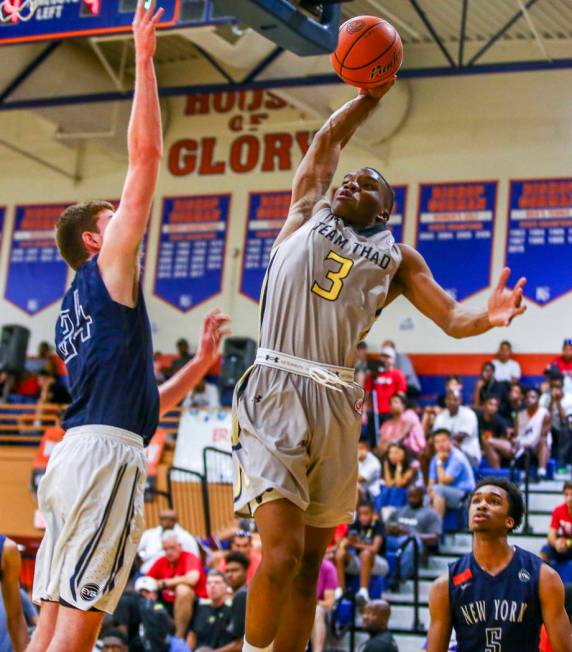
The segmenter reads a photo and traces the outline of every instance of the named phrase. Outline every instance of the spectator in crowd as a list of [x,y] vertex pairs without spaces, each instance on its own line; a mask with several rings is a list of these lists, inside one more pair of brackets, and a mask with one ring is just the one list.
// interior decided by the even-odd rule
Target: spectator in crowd
[[213,383],[209,383],[203,378],[187,396],[184,400],[183,406],[196,408],[200,407],[205,408],[220,408],[220,401],[219,388]]
[[[261,560],[261,555],[259,551],[254,549],[252,543],[252,533],[247,530],[237,530],[234,534],[231,540],[230,547],[230,552],[240,552],[246,556],[249,562],[247,578],[247,584],[249,584],[257,569]],[[211,555],[210,563],[212,568],[219,570],[224,573],[226,568],[226,558],[229,553],[226,551],[217,551]]]
[[558,506],[553,510],[548,535],[548,543],[542,549],[540,555],[546,562],[560,562],[572,560],[572,482],[565,482],[563,488],[564,502]]
[[494,375],[494,367],[492,362],[486,362],[482,365],[480,377],[476,384],[473,396],[473,407],[478,408],[482,408],[486,397],[493,395],[497,396],[500,402],[505,402],[507,394],[507,384],[496,381]]
[[53,404],[66,405],[71,402],[71,396],[65,384],[59,380],[57,376],[52,372],[45,368],[38,371],[38,380],[41,390],[38,402],[40,404]]
[[508,390],[508,394],[506,402],[500,404],[499,409],[499,414],[507,423],[509,428],[513,430],[517,415],[524,407],[524,391],[522,385],[517,382],[511,384]]
[[395,487],[402,488],[407,487],[415,481],[418,469],[409,452],[401,443],[392,443],[387,450],[383,463],[384,477],[383,479],[385,487]]
[[[386,525],[387,538],[386,542],[387,550],[396,550],[411,536],[416,537],[420,557],[431,551],[436,551],[442,530],[442,522],[441,518],[435,509],[424,505],[425,490],[418,486],[410,486],[407,493],[407,505],[395,510],[390,516]],[[411,541],[404,549],[401,556],[400,569],[400,579],[407,579],[414,576],[414,545]]]
[[479,440],[477,415],[470,408],[462,405],[462,394],[457,390],[451,389],[447,392],[445,400],[446,409],[439,413],[434,422],[434,431],[441,430],[446,430],[450,432],[456,444],[466,456],[471,466],[476,467],[480,464],[482,455]]
[[3,609],[5,613],[5,626],[0,633],[0,641],[3,645],[2,650],[12,649],[16,652],[23,652],[29,641],[28,632],[24,615],[20,593],[20,585],[21,557],[16,543],[3,535],[0,535],[0,583],[2,595]]
[[326,640],[327,630],[326,619],[334,604],[335,600],[335,592],[338,586],[338,578],[336,568],[332,562],[324,558],[321,565],[317,586],[317,598],[316,613],[311,637],[312,647],[312,652],[323,652]]
[[[366,341],[360,341],[356,347],[357,351],[357,358],[355,366],[355,370],[356,376],[359,374],[363,374],[365,377],[370,376],[371,378],[372,371],[370,361],[368,357],[368,349]],[[362,386],[364,386],[364,382],[358,383]]]
[[190,552],[183,550],[176,533],[172,529],[163,533],[162,538],[164,555],[154,562],[147,575],[156,579],[161,592],[160,599],[170,613],[174,616],[176,636],[180,638],[184,638],[192,616],[195,597],[206,597],[206,581],[200,558]]
[[422,425],[416,412],[412,409],[408,409],[405,395],[399,391],[390,399],[390,419],[384,422],[381,427],[380,440],[378,446],[379,453],[383,455],[386,451],[390,443],[401,443],[415,456],[422,452],[426,445],[426,440]]
[[358,488],[361,496],[364,497],[368,495],[374,497],[378,495],[380,490],[381,468],[381,463],[378,457],[371,452],[369,444],[366,440],[361,439],[358,444]]
[[503,461],[512,458],[512,445],[508,431],[508,425],[504,419],[498,414],[500,402],[498,396],[494,395],[490,395],[485,399],[482,410],[477,411],[479,435],[483,452],[491,468],[500,468]]
[[436,453],[430,464],[429,477],[429,494],[434,508],[442,519],[444,517],[446,509],[459,509],[465,496],[476,487],[473,471],[465,455],[457,448],[453,444],[451,431],[444,428],[436,428],[433,434],[433,441]]
[[541,395],[539,402],[540,406],[545,408],[551,413],[551,430],[553,441],[557,442],[557,456],[559,471],[566,471],[566,466],[572,463],[572,433],[569,424],[572,419],[572,393],[564,393],[564,374],[556,367],[550,367],[547,371],[549,386],[548,390]]
[[250,563],[249,559],[244,553],[236,551],[231,551],[227,554],[224,574],[225,579],[235,597],[240,592],[246,593],[247,585],[248,570]]
[[190,352],[190,348],[188,340],[185,338],[179,338],[176,343],[177,354],[168,368],[164,371],[167,378],[171,377],[181,369],[188,362],[194,357]]
[[398,647],[394,638],[388,630],[388,624],[391,614],[390,605],[384,600],[374,600],[368,602],[365,606],[362,613],[363,623],[363,627],[370,637],[362,649],[362,652],[398,652]]
[[178,524],[178,516],[175,510],[171,509],[165,509],[160,512],[159,517],[159,526],[144,531],[141,538],[138,548],[138,555],[142,562],[141,571],[144,575],[159,557],[163,556],[163,534],[167,531],[171,531],[175,533],[183,550],[191,553],[200,558],[200,552],[199,547],[194,537],[187,531]]
[[373,505],[369,502],[363,502],[358,505],[357,518],[351,526],[347,535],[340,543],[335,555],[335,560],[338,576],[339,587],[336,591],[336,599],[340,597],[345,590],[345,573],[352,575],[359,575],[360,587],[355,599],[362,605],[369,600],[368,586],[371,576],[383,576],[387,575],[389,568],[386,560],[381,556],[384,546],[384,527],[374,510]]
[[224,576],[220,571],[212,570],[208,573],[206,585],[208,601],[201,600],[195,610],[187,637],[187,644],[197,652],[209,652],[222,649],[229,641],[228,629],[231,617],[231,607],[226,604],[227,586]]
[[173,622],[163,604],[158,601],[158,587],[157,582],[154,578],[143,576],[137,579],[135,583],[135,589],[139,597],[138,604],[139,625],[138,632],[142,647],[147,652],[170,652],[170,633],[173,628]]
[[233,594],[231,606],[231,613],[228,631],[231,642],[228,652],[235,649],[241,651],[245,630],[247,591],[247,575],[249,564],[249,560],[242,552],[231,552],[228,555],[226,561],[225,579]]
[[521,377],[521,369],[519,363],[512,358],[512,346],[509,341],[504,340],[500,343],[496,358],[491,362],[494,366],[494,377],[497,382],[501,382],[509,384],[519,382]]
[[406,376],[407,390],[407,397],[418,397],[421,392],[421,385],[416,373],[412,362],[407,354],[398,352],[393,341],[388,339],[383,342],[382,349],[389,347],[395,352],[395,368],[401,371]]
[[120,630],[108,630],[102,638],[102,648],[103,652],[128,652],[127,638]]
[[447,377],[445,384],[445,390],[443,394],[439,396],[437,404],[439,408],[445,408],[446,406],[445,402],[447,393],[450,391],[455,391],[459,393],[462,401],[463,397],[463,383],[461,378],[457,375],[451,375]]
[[515,457],[523,461],[525,452],[530,451],[538,464],[538,473],[540,478],[546,477],[546,468],[550,453],[550,443],[549,438],[551,427],[551,419],[549,411],[539,405],[540,391],[534,387],[529,387],[525,393],[525,409],[518,413],[516,424]]
[[572,338],[566,338],[563,343],[561,355],[554,359],[551,364],[556,366],[561,371],[565,378],[564,381],[564,388],[566,392],[572,392]]
[[392,396],[399,392],[405,393],[407,388],[407,384],[405,376],[402,372],[394,368],[395,356],[395,352],[391,347],[386,347],[382,349],[380,356],[380,371],[373,382],[373,393],[381,423],[391,417],[390,402]]

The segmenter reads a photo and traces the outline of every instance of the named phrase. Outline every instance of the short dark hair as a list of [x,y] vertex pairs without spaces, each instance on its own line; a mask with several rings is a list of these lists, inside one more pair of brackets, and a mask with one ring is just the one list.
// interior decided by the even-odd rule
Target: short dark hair
[[363,508],[367,508],[373,510],[371,511],[375,511],[375,509],[374,504],[369,500],[367,499],[363,499],[358,502],[357,509]]
[[368,347],[366,342],[364,341],[360,341],[357,345],[357,349],[360,350],[367,350]]
[[512,345],[510,341],[506,340],[502,340],[499,345],[499,348],[503,346],[507,346],[511,349],[512,349]]
[[485,361],[482,365],[481,370],[483,370],[487,367],[489,367],[493,369],[494,372],[494,363],[493,365],[492,361]]
[[230,551],[226,556],[226,562],[227,564],[231,562],[237,563],[243,567],[245,571],[249,568],[250,564],[250,560],[244,553],[237,551]]
[[489,393],[484,396],[484,402],[486,402],[493,399],[500,403],[500,399],[499,395],[493,393]]
[[128,645],[128,641],[127,636],[120,630],[115,628],[113,629],[109,629],[103,634],[102,639],[108,638],[115,638],[119,640],[126,646]]
[[572,482],[570,481],[565,481],[563,487],[563,493],[567,491],[572,489]]
[[98,233],[97,219],[100,213],[105,210],[115,211],[111,202],[97,200],[79,203],[66,208],[59,218],[56,227],[56,240],[57,246],[62,256],[72,269],[76,270],[88,260],[89,256],[82,239],[82,233],[87,232]]
[[432,431],[431,435],[431,439],[438,435],[443,434],[447,435],[450,439],[452,436],[452,434],[450,430],[446,428],[442,427],[436,429]]
[[509,505],[509,515],[514,521],[514,526],[510,530],[511,532],[516,529],[521,525],[525,510],[522,494],[516,485],[504,477],[488,476],[481,479],[476,485],[474,490],[471,495],[471,498],[482,486],[489,485],[495,486],[502,489],[507,493]]
[[564,375],[560,369],[555,365],[551,365],[546,368],[544,372],[546,376],[549,380],[557,380],[564,381]]
[[541,392],[539,388],[535,386],[529,386],[525,388],[524,393],[525,396],[532,392],[535,392],[539,397],[541,394]]

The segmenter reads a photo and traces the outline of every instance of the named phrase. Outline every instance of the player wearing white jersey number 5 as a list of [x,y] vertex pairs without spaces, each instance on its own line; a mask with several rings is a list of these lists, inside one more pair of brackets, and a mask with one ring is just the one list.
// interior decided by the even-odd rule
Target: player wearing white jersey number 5
[[154,1],[147,11],[139,0],[133,27],[136,58],[135,92],[128,136],[129,167],[117,212],[108,202],[90,201],[67,208],[57,222],[56,239],[60,252],[76,274],[64,298],[56,327],[57,351],[68,367],[72,400],[62,422],[67,434],[54,450],[38,491],[39,506],[46,520],[46,530],[37,556],[34,583],[34,599],[41,607],[39,623],[28,652],[92,652],[104,613],[113,613],[127,581],[143,528],[143,498],[147,463],[143,448],[155,431],[160,414],[172,409],[202,378],[216,358],[227,317],[215,310],[205,318],[197,356],[158,389],[154,378],[151,330],[140,281],[139,250],[149,219],[162,153],[161,116],[153,61],[156,27],[163,10],[154,11]]
[[[294,178],[289,214],[272,252],[261,300],[260,346],[255,365],[237,386],[234,403],[235,423],[233,450],[236,468],[235,511],[254,515],[262,541],[262,561],[249,589],[244,651],[267,650],[273,644],[274,652],[303,652],[314,621],[317,582],[322,556],[337,523],[351,522],[355,505],[357,478],[357,443],[360,432],[362,391],[352,380],[357,346],[386,305],[402,294],[450,336],[463,337],[480,334],[495,326],[506,326],[526,308],[521,304],[524,279],[520,280],[513,291],[506,289],[509,270],[504,270],[485,311],[472,310],[456,302],[437,284],[423,258],[412,248],[395,242],[386,226],[393,206],[393,191],[385,178],[368,166],[346,173],[330,204],[325,198],[344,146],[392,85],[394,81],[352,99],[330,117],[316,135]],[[359,553],[363,564],[373,564],[375,556],[366,548]]]

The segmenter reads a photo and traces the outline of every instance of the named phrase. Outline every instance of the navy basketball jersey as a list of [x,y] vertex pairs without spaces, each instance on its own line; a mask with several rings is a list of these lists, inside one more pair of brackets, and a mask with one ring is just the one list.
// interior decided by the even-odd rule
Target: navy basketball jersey
[[58,353],[68,368],[72,401],[62,422],[63,428],[91,425],[110,425],[141,435],[146,443],[154,433],[157,426],[159,413],[159,396],[154,374],[151,330],[141,287],[135,308],[129,308],[112,300],[100,274],[96,256],[81,266],[64,298],[56,327],[56,344]]
[[515,553],[509,565],[498,575],[492,576],[480,568],[471,552],[449,566],[449,596],[453,627],[456,633],[459,652],[538,652],[542,616],[539,595],[540,570],[543,562],[530,552],[515,547]]

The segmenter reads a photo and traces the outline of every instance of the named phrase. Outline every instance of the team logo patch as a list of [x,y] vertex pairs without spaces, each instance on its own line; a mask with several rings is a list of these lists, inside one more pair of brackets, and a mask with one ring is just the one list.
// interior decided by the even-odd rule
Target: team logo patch
[[365,25],[365,21],[359,19],[351,22],[346,26],[346,31],[350,34],[354,34],[358,32],[363,29]]
[[466,570],[452,577],[453,585],[458,586],[465,583],[472,579],[473,576],[470,568],[467,568]]
[[91,583],[82,586],[80,592],[82,599],[86,601],[92,601],[96,599],[100,591],[100,587],[97,584]]
[[530,581],[531,579],[530,573],[526,570],[525,569],[521,569],[518,574],[518,577],[520,581],[525,583]]

